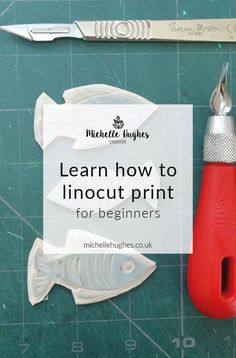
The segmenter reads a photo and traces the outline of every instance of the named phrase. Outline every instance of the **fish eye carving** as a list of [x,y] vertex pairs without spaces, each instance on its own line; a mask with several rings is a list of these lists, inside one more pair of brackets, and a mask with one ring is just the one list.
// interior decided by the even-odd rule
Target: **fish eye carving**
[[135,270],[136,266],[136,264],[134,260],[130,259],[127,259],[123,261],[122,266],[122,271],[127,274],[131,273]]

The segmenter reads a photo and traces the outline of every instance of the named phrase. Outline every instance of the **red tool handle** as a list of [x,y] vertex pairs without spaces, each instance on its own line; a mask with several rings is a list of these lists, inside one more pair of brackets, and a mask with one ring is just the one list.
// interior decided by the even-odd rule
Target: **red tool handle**
[[231,164],[219,163],[211,163],[204,166],[200,195],[194,224],[193,237],[193,254],[189,254],[188,267],[188,278],[187,276],[189,294],[196,308],[205,315],[214,318],[230,318],[236,315],[236,167]]

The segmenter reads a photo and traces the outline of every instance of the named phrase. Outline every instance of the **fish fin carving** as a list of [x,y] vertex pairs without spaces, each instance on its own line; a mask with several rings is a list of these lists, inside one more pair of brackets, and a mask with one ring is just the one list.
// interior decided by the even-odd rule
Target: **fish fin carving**
[[38,238],[35,241],[29,256],[28,263],[28,290],[29,300],[32,305],[38,303],[44,299],[47,295],[55,283],[55,278],[53,270],[51,263],[47,260],[47,256],[43,252],[43,241]]
[[[68,90],[64,91],[63,96],[65,102],[70,104],[83,103],[94,103],[98,104],[103,103],[103,104],[107,103],[111,104],[111,101],[113,98],[114,103],[124,103],[122,104],[132,103],[152,103],[139,95],[123,89],[104,84],[91,84],[93,85],[88,85],[72,88]],[[105,96],[106,101],[110,96],[111,100],[108,101],[110,102],[104,102],[104,97],[101,96]],[[114,99],[117,96],[119,100],[120,98],[124,100],[118,102]],[[128,102],[126,101],[128,97]],[[129,101],[133,100],[132,102]]]
[[72,88],[63,92],[63,97],[66,103],[73,104],[79,103],[91,98],[101,95],[108,94],[119,91],[123,91],[121,89],[104,84],[97,84],[93,85],[88,85]]
[[89,304],[102,301],[120,294],[121,293],[117,290],[99,291],[92,290],[88,290],[81,288],[80,288],[76,290],[72,290],[72,293],[76,304]]

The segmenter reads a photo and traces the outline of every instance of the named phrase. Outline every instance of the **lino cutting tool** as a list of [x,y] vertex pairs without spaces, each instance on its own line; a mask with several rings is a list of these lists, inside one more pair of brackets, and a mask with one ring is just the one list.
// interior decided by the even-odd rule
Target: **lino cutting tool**
[[51,41],[57,38],[66,37],[78,38],[79,39],[96,41],[178,41],[201,42],[236,42],[236,19],[195,19],[193,20],[112,20],[84,21],[80,20],[76,21],[72,24],[30,24],[20,25],[0,26],[0,30],[2,30],[17,35],[31,41]]
[[193,234],[193,254],[189,255],[188,268],[188,290],[193,303],[200,312],[207,316],[215,318],[230,318],[236,315],[236,168],[233,164],[236,160],[236,135],[234,121],[232,117],[227,114],[231,111],[232,103],[227,90],[227,86],[226,82],[227,78],[228,64],[226,63],[223,67],[219,82],[212,95],[210,103],[214,115],[209,117],[207,122],[204,140],[204,157],[205,165],[203,171],[202,181],[199,200],[195,218]]

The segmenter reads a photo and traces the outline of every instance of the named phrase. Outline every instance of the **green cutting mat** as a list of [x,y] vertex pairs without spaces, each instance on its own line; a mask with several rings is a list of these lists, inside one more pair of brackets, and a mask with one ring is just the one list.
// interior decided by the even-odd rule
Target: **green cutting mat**
[[[34,307],[28,303],[26,274],[27,258],[34,239],[42,232],[42,154],[33,137],[33,115],[35,100],[44,91],[60,103],[63,90],[76,86],[94,83],[105,83],[134,91],[156,103],[191,103],[195,104],[194,115],[194,198],[196,206],[202,167],[202,141],[204,125],[209,112],[208,100],[224,61],[230,61],[230,90],[236,104],[236,45],[223,44],[113,43],[88,43],[76,40],[60,40],[53,43],[31,43],[4,33],[0,33],[0,357],[29,357],[130,358],[162,358],[166,357],[205,358],[236,358],[236,333],[234,320],[220,321],[204,318],[192,306],[186,291],[186,257],[178,255],[158,255],[153,258],[159,263],[159,269],[139,288],[112,300],[88,306],[76,307],[70,291],[58,286],[51,291],[49,299]],[[0,24],[43,22],[71,22],[75,19],[140,18],[156,18],[160,19],[177,18],[236,17],[236,0],[92,0],[10,1],[0,0]]]

